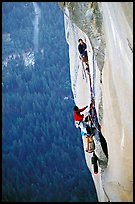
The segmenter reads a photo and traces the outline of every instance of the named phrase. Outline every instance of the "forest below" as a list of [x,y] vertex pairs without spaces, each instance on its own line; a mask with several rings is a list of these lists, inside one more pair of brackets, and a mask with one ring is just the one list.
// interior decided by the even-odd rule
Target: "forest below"
[[[82,140],[79,129],[75,129],[73,118],[73,111],[74,103],[71,88],[68,49],[68,45],[65,38],[63,13],[56,2],[38,2],[41,12],[41,17],[39,23],[39,50],[36,54],[34,51],[33,34],[33,20],[35,15],[32,2],[2,2],[2,62],[7,61],[7,65],[2,65],[2,202],[61,202],[97,202],[97,197],[92,178],[85,161],[84,152],[82,144]],[[25,65],[23,55],[27,52],[34,53],[34,65]],[[13,55],[19,57],[9,57]]]

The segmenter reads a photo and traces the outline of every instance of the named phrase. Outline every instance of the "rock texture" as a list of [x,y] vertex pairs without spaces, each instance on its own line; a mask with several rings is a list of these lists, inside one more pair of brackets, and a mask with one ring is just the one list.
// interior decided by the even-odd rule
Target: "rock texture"
[[[99,202],[128,202],[133,201],[133,2],[59,2],[59,4],[64,13],[65,29],[65,34],[69,48],[70,66],[71,84],[75,102],[80,108],[86,105],[89,105],[91,101],[91,92],[88,72],[84,71],[85,67],[79,58],[78,48],[78,39],[81,38],[86,42],[87,47],[91,78],[91,85],[95,102],[96,108],[104,139],[107,144],[108,158],[105,153],[101,141],[98,136],[94,139],[96,146],[95,151],[99,159],[99,173],[95,175],[90,162],[91,157],[90,153],[85,152],[85,156],[88,167],[90,169],[94,181],[98,196]],[[82,140],[85,148],[85,141],[83,137]]]

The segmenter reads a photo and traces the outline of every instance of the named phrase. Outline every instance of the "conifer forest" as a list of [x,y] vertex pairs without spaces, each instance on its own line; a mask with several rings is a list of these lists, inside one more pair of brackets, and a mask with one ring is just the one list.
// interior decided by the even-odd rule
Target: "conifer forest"
[[97,196],[91,175],[86,164],[80,130],[75,128],[73,118],[73,111],[74,103],[70,81],[70,69],[68,51],[68,45],[66,41],[64,27],[64,15],[56,2],[37,2],[41,12],[39,20],[38,45],[38,51],[35,51],[34,37],[34,20],[35,16],[34,7],[32,2],[3,2],[2,5],[2,202],[85,202],[97,202]]

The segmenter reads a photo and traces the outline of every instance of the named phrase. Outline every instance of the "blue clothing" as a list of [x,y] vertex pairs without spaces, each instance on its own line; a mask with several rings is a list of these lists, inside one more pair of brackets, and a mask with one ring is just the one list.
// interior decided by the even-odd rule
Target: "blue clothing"
[[87,51],[85,49],[87,48],[86,43],[82,43],[84,44],[79,44],[78,47],[79,52],[82,58],[83,57],[87,57]]
[[81,130],[81,135],[84,136],[86,135],[86,133],[82,131]]

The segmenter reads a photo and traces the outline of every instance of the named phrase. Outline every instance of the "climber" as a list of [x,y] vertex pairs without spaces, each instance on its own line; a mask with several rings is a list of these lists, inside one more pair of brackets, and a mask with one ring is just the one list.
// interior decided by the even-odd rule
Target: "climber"
[[78,48],[80,55],[80,56],[82,60],[82,61],[86,63],[87,66],[88,64],[88,60],[87,47],[86,43],[81,39],[78,40],[79,43]]
[[74,115],[75,126],[78,128],[80,124],[81,121],[83,123],[84,114],[80,114],[80,112],[82,112],[89,106],[85,106],[84,108],[79,109],[78,106],[75,105],[74,107],[74,111],[73,115]]
[[93,138],[93,134],[92,127],[88,125],[86,127],[87,134],[86,137],[87,147],[86,148],[86,152],[91,153],[93,152],[95,148],[95,144]]
[[93,137],[92,129],[91,128],[88,124],[84,123],[81,122],[79,126],[79,129],[80,127],[82,137],[83,137],[86,144],[85,147],[85,151],[89,153],[93,152],[95,148],[95,146],[94,141],[92,137]]
[[83,135],[86,142],[86,147],[85,151],[89,153],[93,152],[95,148],[95,145],[93,140],[92,137],[93,136],[92,129],[91,125],[92,125],[91,121],[91,117],[89,113],[88,113],[87,117],[85,114],[85,118],[83,113],[81,116],[80,112],[83,112],[88,106],[83,107],[85,108],[79,109],[78,106],[75,105],[74,108],[74,119],[76,128],[80,128],[81,133],[82,137]]

